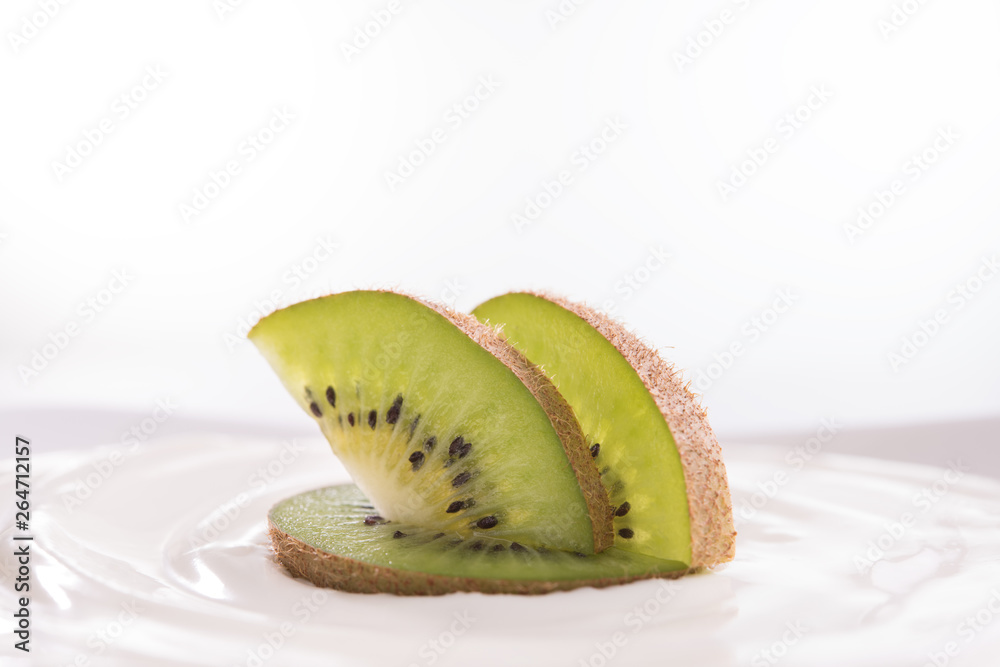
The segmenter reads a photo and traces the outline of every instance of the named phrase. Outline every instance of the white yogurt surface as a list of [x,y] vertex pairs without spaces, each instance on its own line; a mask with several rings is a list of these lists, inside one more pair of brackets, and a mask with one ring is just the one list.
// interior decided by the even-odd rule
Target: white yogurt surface
[[[349,480],[322,440],[288,443],[215,436],[186,436],[125,452],[115,448],[32,457],[31,663],[35,665],[457,665],[482,667],[492,665],[784,665],[876,666],[940,664],[995,665],[1000,651],[1000,482],[964,471],[821,453],[800,466],[786,459],[787,449],[730,446],[725,452],[739,528],[736,561],[713,572],[672,582],[647,581],[602,590],[586,589],[535,597],[459,594],[430,598],[355,595],[320,589],[290,577],[272,560],[265,532],[267,510],[277,501],[302,491]],[[15,657],[10,609],[14,609],[13,502],[5,503],[0,566],[4,633],[0,656]],[[3,498],[13,497],[13,463],[7,459],[0,477]]]

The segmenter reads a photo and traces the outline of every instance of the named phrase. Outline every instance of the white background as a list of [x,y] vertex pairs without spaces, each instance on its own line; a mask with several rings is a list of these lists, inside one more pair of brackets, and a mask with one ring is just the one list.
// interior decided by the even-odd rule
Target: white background
[[[1000,256],[997,190],[1000,148],[1000,6],[984,0],[892,4],[886,1],[592,2],[543,2],[469,3],[426,0],[405,4],[353,54],[344,49],[389,2],[182,1],[152,4],[109,0],[67,3],[8,0],[0,13],[0,396],[10,411],[122,410],[149,415],[159,399],[173,402],[180,417],[305,430],[306,422],[242,334],[275,293],[282,304],[329,291],[392,286],[469,308],[496,294],[519,288],[548,289],[597,306],[611,302],[617,315],[697,380],[701,371],[718,377],[701,385],[713,424],[726,434],[814,430],[822,417],[835,417],[850,428],[1000,417],[1000,280],[982,262]],[[445,138],[401,184],[391,187],[385,176],[439,127]],[[573,182],[520,231],[513,220],[564,169]],[[241,168],[196,216],[181,213],[231,159]],[[880,216],[853,238],[847,227],[898,179],[903,189]],[[267,128],[277,108],[295,118],[250,159],[244,141]],[[946,318],[905,363],[890,361],[939,309]],[[718,188],[765,146],[777,147],[728,198]],[[610,119],[623,130],[582,171],[579,150],[599,136]],[[794,295],[793,306],[758,334],[748,335],[782,289]],[[483,99],[457,124],[448,109],[478,92]],[[744,346],[726,370],[711,367],[734,342]],[[92,150],[86,143],[104,119],[113,127]],[[89,153],[68,173],[59,167],[73,150]],[[926,152],[933,162],[914,179],[913,158]],[[654,251],[670,253],[663,267],[650,260]],[[955,296],[970,279],[971,300]]]

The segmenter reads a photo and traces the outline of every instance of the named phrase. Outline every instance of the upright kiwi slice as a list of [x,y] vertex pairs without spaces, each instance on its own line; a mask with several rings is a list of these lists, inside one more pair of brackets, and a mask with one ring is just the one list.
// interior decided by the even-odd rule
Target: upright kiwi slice
[[293,575],[309,579],[316,585],[363,593],[384,592],[411,595],[436,595],[460,590],[490,593],[543,593],[586,585],[600,587],[643,578],[681,576],[687,569],[683,563],[661,560],[611,547],[595,556],[534,547],[485,531],[482,535],[468,536],[408,524],[372,522],[367,498],[352,484],[309,491],[278,503],[269,513],[270,533],[278,558]]
[[591,444],[591,449],[615,509],[615,547],[656,557],[684,562],[695,568],[713,565],[733,559],[735,534],[728,483],[719,445],[707,422],[706,414],[669,364],[619,324],[588,307],[552,297],[530,293],[512,293],[488,300],[473,311],[480,320],[502,326],[503,336],[548,374],[576,413]]
[[415,299],[391,292],[359,291],[328,296],[292,305],[266,317],[248,334],[304,411],[317,421],[332,448],[372,504],[366,515],[370,524],[409,524],[466,538],[479,535],[586,554],[601,551],[612,543],[611,508],[579,425],[572,411],[543,373],[475,318],[433,308]]

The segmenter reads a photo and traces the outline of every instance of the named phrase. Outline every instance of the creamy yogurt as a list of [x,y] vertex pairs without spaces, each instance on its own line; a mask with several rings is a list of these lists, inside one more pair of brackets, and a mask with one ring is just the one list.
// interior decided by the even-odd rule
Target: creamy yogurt
[[[265,532],[267,511],[276,501],[304,490],[349,480],[323,441],[279,442],[217,436],[170,438],[112,458],[114,448],[36,456],[32,462],[32,661],[35,665],[475,665],[615,666],[620,665],[921,665],[947,659],[949,665],[994,665],[1000,641],[1000,483],[956,466],[938,468],[823,453],[804,463],[789,463],[782,448],[732,446],[725,451],[739,530],[736,561],[706,575],[530,597],[459,594],[433,598],[355,595],[324,590],[288,576],[272,559]],[[4,610],[15,608],[12,549],[4,546],[0,560]],[[14,657],[11,615],[5,611],[2,656]],[[0,478],[4,498],[13,496],[13,466],[9,459]],[[2,541],[12,545],[14,516],[6,509]]]

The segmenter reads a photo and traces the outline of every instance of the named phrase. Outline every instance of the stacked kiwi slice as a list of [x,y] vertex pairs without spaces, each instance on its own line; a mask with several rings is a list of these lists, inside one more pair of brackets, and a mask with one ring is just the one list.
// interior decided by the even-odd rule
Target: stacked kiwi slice
[[725,469],[704,412],[667,363],[618,324],[587,307],[540,294],[512,293],[485,302],[468,316],[399,293],[357,290],[298,303],[267,316],[248,334],[296,401],[317,424],[355,482],[306,492],[278,503],[269,514],[270,537],[279,561],[293,574],[319,585],[348,591],[435,594],[463,591],[530,594],[684,574],[733,559],[735,533]]

